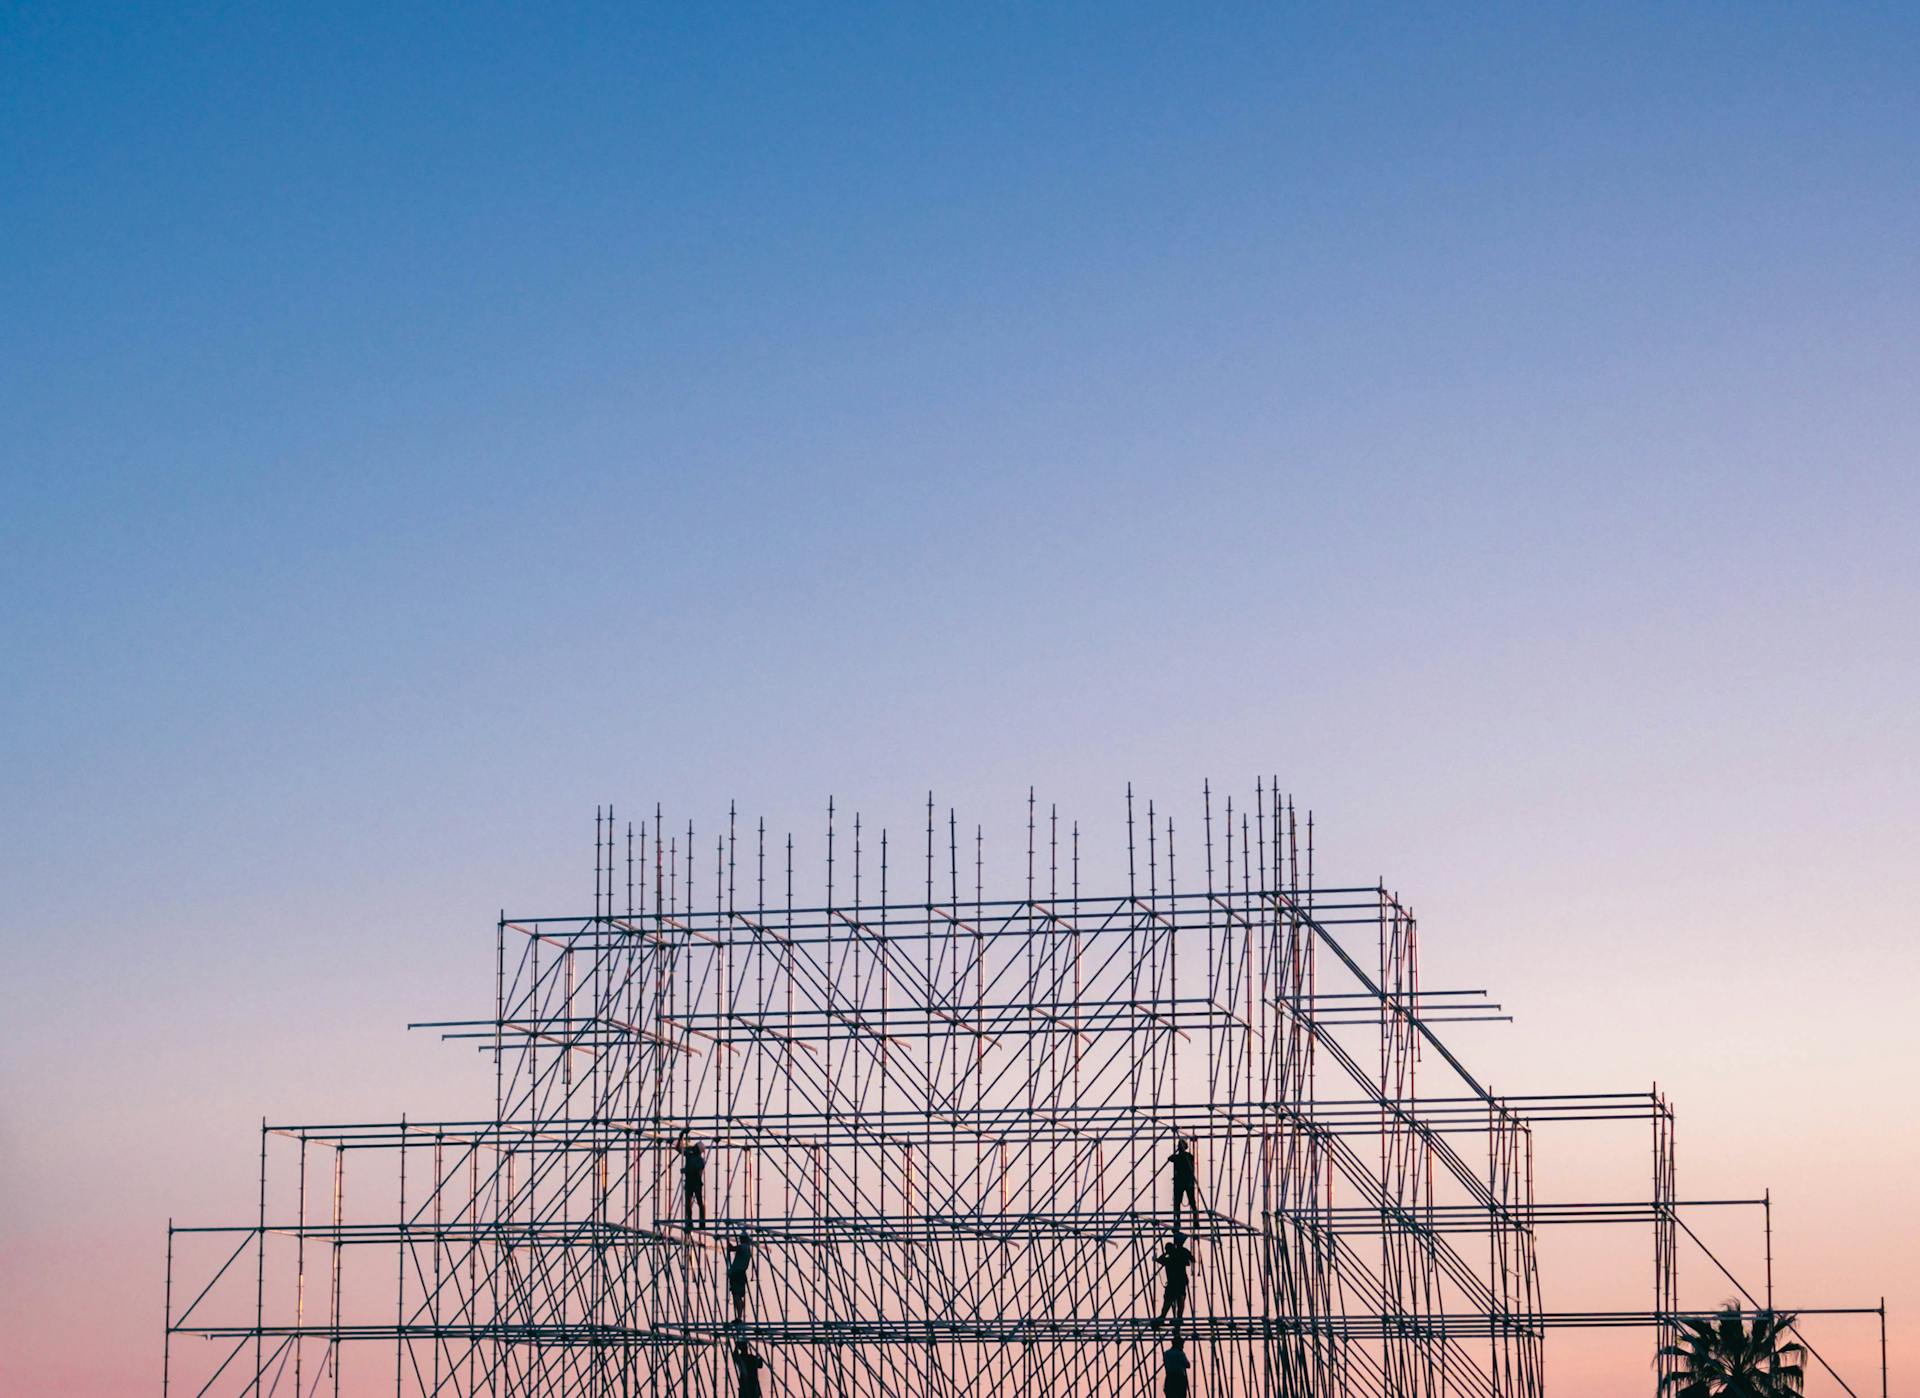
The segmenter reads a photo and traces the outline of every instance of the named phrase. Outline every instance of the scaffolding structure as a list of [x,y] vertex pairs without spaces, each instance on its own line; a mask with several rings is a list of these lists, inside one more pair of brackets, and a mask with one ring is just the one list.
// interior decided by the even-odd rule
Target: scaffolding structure
[[[1197,839],[1127,795],[1124,888],[1083,888],[1080,828],[1029,798],[1020,885],[988,893],[983,832],[934,807],[906,842],[828,813],[821,896],[796,892],[794,843],[729,815],[719,836],[597,814],[591,915],[498,919],[492,1015],[424,1026],[479,1049],[494,1074],[489,1120],[261,1126],[258,1215],[232,1228],[168,1227],[164,1394],[735,1395],[742,1355],[761,1362],[766,1392],[894,1398],[1159,1392],[1172,1348],[1188,1358],[1194,1394],[1532,1398],[1544,1392],[1543,1339],[1552,1327],[1642,1327],[1663,1344],[1681,1316],[1676,1267],[1688,1209],[1747,1207],[1771,1217],[1768,1199],[1683,1201],[1675,1193],[1673,1110],[1660,1093],[1495,1096],[1439,1037],[1445,1024],[1503,1017],[1484,992],[1422,986],[1417,920],[1386,887],[1315,887],[1313,822],[1265,780],[1240,804],[1203,791]],[[1646,1311],[1550,1311],[1542,1304],[1537,1230],[1560,1223],[1648,1228],[1655,1282]],[[1654,1166],[1645,1198],[1572,1204],[1536,1201],[1532,1128],[1579,1120],[1650,1133]],[[1191,1296],[1163,1322],[1159,1256],[1179,1232],[1193,1255]],[[1177,1206],[1168,1158],[1183,1139],[1197,1162],[1196,1198]],[[729,1301],[728,1264],[743,1234],[752,1246],[740,1312]],[[697,1212],[685,1181],[689,1146],[708,1161]]]

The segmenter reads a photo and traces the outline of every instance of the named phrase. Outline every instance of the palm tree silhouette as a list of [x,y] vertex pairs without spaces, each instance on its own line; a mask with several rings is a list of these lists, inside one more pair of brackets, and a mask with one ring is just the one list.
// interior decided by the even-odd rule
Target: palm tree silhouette
[[1731,1302],[1711,1318],[1677,1319],[1681,1339],[1658,1350],[1659,1357],[1676,1361],[1676,1369],[1662,1377],[1660,1388],[1664,1396],[1671,1390],[1672,1398],[1796,1398],[1803,1392],[1805,1346],[1788,1338],[1794,1321],[1793,1315],[1764,1310],[1754,1312],[1750,1326],[1737,1305]]

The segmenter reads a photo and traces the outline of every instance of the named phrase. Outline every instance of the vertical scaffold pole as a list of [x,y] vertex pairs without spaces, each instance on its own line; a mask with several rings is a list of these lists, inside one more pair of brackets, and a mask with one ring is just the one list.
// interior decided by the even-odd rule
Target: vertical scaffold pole
[[299,1174],[297,1198],[295,1338],[293,1342],[294,1394],[299,1395],[305,1393],[302,1385],[302,1363],[304,1347],[304,1326],[306,1227],[305,1217],[308,1138],[302,1133],[299,1142]]
[[406,1267],[409,1233],[406,1209],[407,1124],[404,1112],[401,1117],[398,1171],[399,1215],[396,1273],[395,1348],[395,1394],[401,1393],[403,1378],[405,1310],[404,1301]]
[[1765,1286],[1766,1308],[1771,1314],[1774,1306],[1773,1261],[1770,1186],[1763,1193],[1764,1230],[1765,1236]]
[[336,1143],[334,1158],[332,1225],[332,1245],[329,1312],[330,1326],[328,1357],[333,1398],[340,1397],[343,1246],[344,1169],[345,1149]]
[[256,1314],[254,1332],[256,1371],[253,1390],[256,1395],[260,1394],[264,1373],[264,1288],[265,1266],[267,1146],[267,1124],[264,1117],[261,1124],[259,1179],[259,1218],[256,1239],[257,1268],[256,1275]]
[[1878,1310],[1881,1368],[1881,1398],[1888,1398],[1887,1326],[1886,1321],[1886,1303],[1884,1296],[1880,1299]]
[[[163,1371],[162,1398],[166,1398],[170,1391],[170,1357],[172,1326],[171,1299],[173,1278],[173,1260],[175,1228],[173,1219],[169,1217],[167,1226],[166,1268],[164,1290]],[[1884,1325],[1884,1306],[1883,1302],[1883,1329]]]

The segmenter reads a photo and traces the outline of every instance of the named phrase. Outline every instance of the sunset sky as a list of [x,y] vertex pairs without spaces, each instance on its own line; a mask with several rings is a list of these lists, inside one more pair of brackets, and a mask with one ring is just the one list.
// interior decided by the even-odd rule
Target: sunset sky
[[[260,1121],[461,1115],[487,1099],[483,1065],[404,1024],[486,1010],[495,914],[585,910],[595,805],[669,806],[711,828],[732,800],[811,841],[827,798],[909,828],[929,787],[1014,848],[1029,784],[1113,839],[1126,781],[1191,809],[1201,785],[1273,772],[1315,812],[1328,878],[1394,887],[1419,911],[1429,983],[1488,987],[1517,1021],[1461,1031],[1461,1054],[1499,1090],[1667,1090],[1677,1102],[1682,1195],[1773,1193],[1783,1302],[1889,1306],[1893,1392],[1920,1382],[1920,702],[1920,13],[1893,5],[774,8],[54,6],[0,7],[0,930],[0,1391],[99,1398],[158,1391],[166,1221],[245,1219]],[[1550,1392],[1580,1398],[1649,1389],[1646,1337],[1619,1332],[1549,1351]],[[1648,1303],[1650,1256],[1549,1255],[1547,1301]],[[1877,1392],[1877,1333],[1843,1324],[1812,1331],[1862,1394]],[[1542,1193],[1576,1196],[1598,1164],[1543,1138]]]

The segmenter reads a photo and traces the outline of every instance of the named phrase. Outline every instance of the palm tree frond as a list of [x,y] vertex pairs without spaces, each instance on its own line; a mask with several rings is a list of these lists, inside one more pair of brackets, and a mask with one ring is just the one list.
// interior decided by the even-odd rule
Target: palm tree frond
[[1675,1339],[1656,1350],[1657,1361],[1669,1361],[1672,1367],[1660,1377],[1659,1390],[1667,1398],[1799,1398],[1803,1391],[1805,1346],[1792,1338],[1794,1315],[1766,1310],[1744,1312],[1737,1302],[1730,1302],[1710,1316],[1674,1317]]

